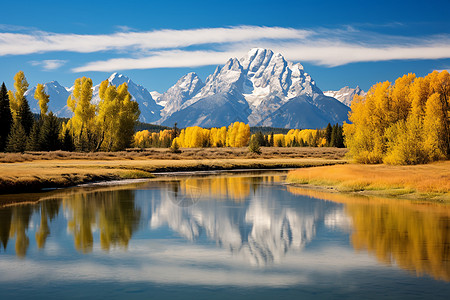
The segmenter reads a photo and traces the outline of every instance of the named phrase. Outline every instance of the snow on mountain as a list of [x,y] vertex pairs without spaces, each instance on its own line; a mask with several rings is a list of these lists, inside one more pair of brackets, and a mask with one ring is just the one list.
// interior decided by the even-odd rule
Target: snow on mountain
[[180,110],[183,105],[186,101],[190,99],[197,94],[204,85],[204,84],[197,74],[192,72],[180,78],[175,85],[170,88],[157,99],[160,104],[164,103],[164,107],[161,113],[162,118],[157,123],[161,123],[167,119],[167,117]]
[[[71,117],[72,113],[67,106],[67,99],[71,93],[71,89],[62,86],[56,81],[52,81],[44,84],[44,89],[46,93],[50,96],[50,100],[48,104],[49,108],[49,111],[51,111],[59,117]],[[33,113],[40,113],[40,110],[38,102],[34,97],[36,87],[33,87],[26,92],[25,95]]]
[[[179,127],[195,126],[210,127],[226,126],[235,121],[247,122],[252,126],[268,126],[288,128],[323,128],[329,123],[341,123],[347,119],[349,108],[345,105],[356,94],[364,94],[359,88],[353,89],[346,87],[336,92],[331,91],[323,93],[300,63],[289,62],[280,54],[267,49],[255,48],[240,59],[230,58],[223,67],[218,66],[214,72],[203,82],[196,73],[190,73],[182,77],[164,93],[150,92],[142,86],[135,83],[129,78],[121,74],[114,73],[107,79],[111,84],[117,86],[125,82],[132,97],[138,104],[141,112],[140,121],[171,126],[177,121]],[[71,113],[66,106],[67,100],[74,87],[67,89],[54,81],[44,85],[50,97],[49,108],[60,117],[70,117]],[[33,99],[35,87],[26,94],[33,112],[39,112],[37,101]],[[99,84],[93,87],[93,103],[99,103]],[[333,97],[345,102],[343,104]]]
[[[347,119],[348,108],[335,99],[324,95],[309,74],[305,72],[302,65],[286,61],[282,55],[267,49],[255,48],[239,60],[235,58],[229,59],[223,67],[217,67],[214,73],[208,77],[203,87],[189,99],[183,99],[184,103],[175,112],[166,106],[164,119],[159,122],[170,127],[176,121],[181,127],[194,125],[203,126],[223,126],[228,125],[230,121],[240,121],[247,122],[252,126],[259,125],[279,127],[291,127],[312,128],[323,127],[330,123],[341,123]],[[293,120],[287,124],[286,118]],[[314,118],[307,113],[313,113]],[[180,79],[179,83],[185,81]]]
[[166,104],[160,101],[159,100],[159,99],[162,94],[156,91],[151,91],[150,93],[152,97],[155,101],[158,104],[164,107],[165,105]]
[[324,92],[324,95],[335,98],[344,104],[350,107],[350,105],[355,95],[365,96],[363,95],[367,94],[357,86],[356,88],[350,88],[347,86],[342,88],[338,91],[328,91]]
[[[163,107],[156,102],[148,90],[142,86],[135,83],[129,78],[123,74],[113,73],[108,79],[109,83],[113,85],[118,86],[126,82],[128,85],[128,90],[133,100],[139,104],[139,108],[141,112],[140,117],[140,121],[149,123],[153,123],[157,121],[161,116],[160,114]],[[99,95],[99,88],[100,84],[93,87],[93,98],[92,102],[97,104],[100,100]]]

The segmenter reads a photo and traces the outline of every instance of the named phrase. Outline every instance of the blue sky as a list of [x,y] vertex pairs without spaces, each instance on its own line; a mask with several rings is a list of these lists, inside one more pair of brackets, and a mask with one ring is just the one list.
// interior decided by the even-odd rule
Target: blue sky
[[394,79],[411,71],[422,77],[434,70],[450,69],[450,1],[281,1],[214,1],[117,1],[9,1],[2,4],[2,16],[0,20],[0,78],[11,90],[14,74],[21,69],[31,85],[57,80],[64,86],[71,86],[76,78],[83,76],[91,77],[96,85],[115,71],[125,74],[149,90],[165,91],[186,73],[196,71],[203,80],[219,65],[224,64],[229,57],[243,57],[252,47],[265,47],[281,53],[289,60],[302,63],[322,90],[338,89],[346,85],[359,86],[366,90],[376,82]]

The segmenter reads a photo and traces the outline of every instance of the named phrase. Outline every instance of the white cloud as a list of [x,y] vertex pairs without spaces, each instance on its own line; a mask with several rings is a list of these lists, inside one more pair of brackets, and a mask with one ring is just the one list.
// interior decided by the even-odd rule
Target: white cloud
[[58,34],[46,32],[36,32],[32,34],[10,33],[0,33],[0,56],[39,53],[54,51],[65,51],[85,53],[122,49],[145,50],[186,47],[194,45],[199,45],[219,43],[232,43],[255,40],[266,39],[303,39],[308,35],[308,31],[289,28],[271,27],[243,26],[238,27],[222,28],[210,28],[186,30],[163,30],[144,32],[120,32],[109,35],[88,35],[66,34]]
[[231,57],[241,56],[242,52],[225,51],[227,52],[207,51],[190,51],[174,50],[172,51],[164,51],[156,52],[151,56],[140,58],[121,58],[92,62],[84,66],[73,69],[74,72],[97,71],[108,71],[134,69],[172,68],[179,67],[193,67],[209,65],[222,64]]
[[[124,31],[106,35],[59,34],[40,31],[22,33],[0,32],[0,56],[11,55],[20,55],[58,51],[89,53],[108,51],[113,52],[105,60],[89,62],[73,69],[74,72],[97,71],[109,71],[133,69],[188,67],[222,64],[230,57],[241,57],[253,47],[269,48],[284,55],[287,59],[295,61],[304,61],[327,66],[335,66],[358,62],[398,60],[443,59],[450,58],[450,36],[446,34],[422,37],[394,36],[359,30],[353,26],[332,29],[320,28],[304,30],[291,28],[251,26],[234,26],[236,27],[208,28],[181,30],[159,30],[142,32],[132,31],[125,27],[117,27]],[[48,70],[62,66],[49,61],[49,65],[42,65]],[[113,54],[117,58],[110,58]]]
[[65,60],[44,60],[42,61],[31,61],[30,63],[34,66],[42,66],[44,70],[48,71],[57,69],[64,65],[67,61]]
[[[411,59],[433,59],[450,58],[450,44],[411,47],[403,46],[381,47],[380,48],[347,44],[337,44],[333,45],[319,44],[287,44],[261,43],[260,46],[266,48],[282,53],[286,59],[294,61],[306,61],[330,67],[359,62],[398,60]],[[235,50],[221,51],[187,51],[183,50],[163,51],[155,52],[153,55],[139,58],[122,58],[91,62],[83,66],[73,69],[74,72],[99,71],[110,72],[108,71],[135,69],[171,68],[180,67],[191,67],[220,64],[224,64],[228,58],[244,56],[251,46],[245,47],[238,45]]]

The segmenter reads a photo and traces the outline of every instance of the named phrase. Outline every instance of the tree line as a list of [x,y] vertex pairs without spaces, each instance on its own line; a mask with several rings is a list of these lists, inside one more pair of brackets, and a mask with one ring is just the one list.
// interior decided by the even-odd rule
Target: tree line
[[[202,128],[197,126],[178,129],[176,122],[174,128],[138,123],[140,111],[137,102],[132,101],[126,82],[119,86],[111,85],[107,79],[99,85],[99,103],[93,103],[93,84],[90,78],[82,77],[75,80],[72,94],[67,98],[67,105],[74,115],[70,118],[60,119],[48,107],[50,99],[43,84],[37,84],[34,96],[39,105],[40,113],[36,115],[32,114],[26,95],[29,85],[23,72],[19,71],[14,78],[14,90],[8,90],[3,82],[0,91],[0,151],[13,152],[36,151],[120,151],[132,146],[140,148],[159,147],[171,147],[176,153],[179,147],[247,147],[250,143],[257,153],[260,147],[321,147],[325,146],[336,147],[344,147],[342,126],[329,124],[325,129],[300,129],[252,128],[242,122],[236,122],[220,128]],[[145,128],[145,130],[135,132],[136,128]],[[160,128],[160,132],[151,132]]]
[[92,79],[84,77],[76,79],[73,92],[67,100],[68,107],[73,112],[73,116],[65,122],[55,116],[48,108],[50,97],[45,92],[44,84],[38,84],[35,91],[34,97],[39,103],[40,113],[37,118],[34,117],[25,94],[28,89],[29,85],[23,72],[19,71],[14,78],[14,91],[7,89],[4,82],[0,89],[0,151],[12,152],[65,150],[66,151],[113,151],[122,150],[132,145],[135,126],[139,117],[140,112],[137,102],[131,100],[126,82],[117,87],[111,84],[106,80],[100,84],[99,92],[100,102],[96,104],[92,102]]
[[252,135],[250,126],[242,122],[234,122],[227,127],[213,128],[203,128],[196,126],[190,127],[180,130],[175,123],[174,128],[162,130],[158,132],[151,132],[148,130],[137,131],[134,137],[134,146],[138,148],[165,147],[173,146],[186,148],[207,147],[245,147],[251,144],[258,147],[344,147],[343,130],[342,126],[338,124],[333,125],[329,124],[325,129],[294,129],[288,130],[286,134],[272,132],[268,134],[263,134],[260,130]]
[[393,84],[388,81],[377,84],[371,87],[366,96],[355,96],[351,106],[351,112],[349,116],[350,124],[344,124],[344,133],[346,142],[350,155],[359,163],[415,164],[424,163],[450,158],[450,74],[446,71],[439,72],[435,71],[424,77],[418,77],[414,74],[407,74],[397,79]]

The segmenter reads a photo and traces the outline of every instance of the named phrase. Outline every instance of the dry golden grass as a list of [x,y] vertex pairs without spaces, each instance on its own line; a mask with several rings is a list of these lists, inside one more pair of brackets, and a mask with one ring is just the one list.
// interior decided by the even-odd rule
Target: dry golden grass
[[17,153],[0,153],[0,163],[9,163],[40,160],[113,160],[158,159],[215,159],[219,158],[223,159],[244,158],[312,158],[339,159],[343,159],[348,149],[331,148],[289,147],[262,147],[262,155],[257,155],[249,152],[245,146],[240,148],[182,148],[182,153],[178,154],[173,153],[167,148],[131,149],[127,151],[117,152],[102,152],[86,153],[58,151],[48,152],[27,152],[23,154]]
[[323,186],[331,186],[336,188],[340,191],[372,191],[375,193],[386,194],[392,196],[411,194],[426,194],[422,196],[435,196],[434,194],[446,197],[450,196],[450,161],[445,161],[425,165],[403,166],[373,165],[351,164],[321,167],[291,171],[288,175],[288,181],[292,183],[309,184]]
[[159,159],[136,159],[120,160],[66,159],[50,160],[38,160],[10,163],[0,163],[0,193],[17,192],[27,192],[43,188],[72,186],[78,184],[87,182],[128,178],[145,178],[152,177],[152,172],[212,170],[274,168],[290,168],[328,165],[344,162],[340,160],[315,158],[306,159],[302,158],[278,158],[266,159],[262,158],[248,159],[179,159],[175,160]]

